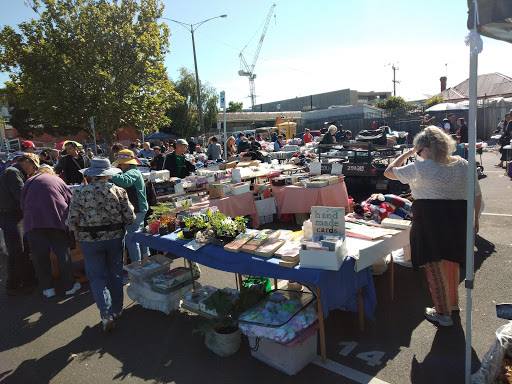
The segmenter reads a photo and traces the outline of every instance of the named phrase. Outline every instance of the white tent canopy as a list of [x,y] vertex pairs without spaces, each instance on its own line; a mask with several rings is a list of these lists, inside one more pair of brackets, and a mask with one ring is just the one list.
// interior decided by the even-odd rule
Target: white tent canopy
[[441,103],[433,106],[425,110],[425,112],[439,112],[444,111],[469,110],[468,106],[464,105],[461,103]]

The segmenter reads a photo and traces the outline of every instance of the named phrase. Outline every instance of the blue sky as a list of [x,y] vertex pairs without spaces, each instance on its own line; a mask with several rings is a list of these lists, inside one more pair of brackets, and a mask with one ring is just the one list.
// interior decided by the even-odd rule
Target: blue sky
[[[453,86],[466,79],[469,73],[469,51],[463,42],[467,32],[467,0],[395,0],[391,1],[375,0],[319,0],[315,2],[300,0],[278,0],[255,69],[257,76],[255,83],[257,103],[261,103],[348,88],[364,91],[393,91],[391,62],[397,66],[397,94],[409,100],[424,98],[439,92],[439,78],[447,73],[449,86]],[[250,106],[248,79],[238,75],[240,65],[239,52],[247,44],[243,54],[251,64],[272,1],[238,0],[211,1],[199,0],[179,1],[163,0],[165,5],[164,16],[191,24],[226,13],[228,18],[212,20],[201,26],[195,33],[197,59],[200,79],[208,82],[219,91],[225,90],[227,101],[244,101],[244,107]],[[170,78],[176,79],[181,66],[194,70],[191,33],[180,25],[167,21],[172,33],[166,64]],[[479,56],[479,73],[500,72],[511,77],[512,50],[509,44],[484,38],[484,50]],[[4,4],[0,18],[0,25],[15,25],[36,15],[23,4],[23,0],[3,0]],[[6,74],[0,74],[1,83],[7,79]]]

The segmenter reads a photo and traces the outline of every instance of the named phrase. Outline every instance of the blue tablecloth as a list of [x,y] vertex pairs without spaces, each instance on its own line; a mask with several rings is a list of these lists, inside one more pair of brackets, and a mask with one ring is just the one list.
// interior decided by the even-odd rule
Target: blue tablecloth
[[347,256],[338,272],[316,269],[295,267],[291,268],[279,266],[279,258],[267,258],[241,252],[237,253],[226,251],[220,247],[212,245],[206,245],[195,252],[183,246],[188,242],[178,239],[176,232],[164,236],[147,234],[142,232],[136,232],[131,240],[157,250],[169,252],[177,256],[191,260],[214,269],[241,274],[288,280],[317,285],[321,292],[324,317],[328,317],[328,312],[341,306],[354,312],[358,312],[358,300],[357,295],[358,289],[362,287],[364,315],[373,321],[376,304],[376,297],[370,268],[366,268],[359,272],[354,272],[355,260]]

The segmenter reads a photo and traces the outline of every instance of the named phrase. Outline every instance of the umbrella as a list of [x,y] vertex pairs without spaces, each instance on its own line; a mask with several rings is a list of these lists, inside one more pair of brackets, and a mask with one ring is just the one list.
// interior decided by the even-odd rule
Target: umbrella
[[75,143],[76,146],[81,147],[83,145],[75,141],[70,140],[66,140],[58,144],[57,145],[55,149],[60,150],[62,150],[65,145],[70,142]]
[[456,110],[466,110],[470,109],[466,106],[456,103],[441,103],[433,106],[425,110],[425,112],[438,112]]

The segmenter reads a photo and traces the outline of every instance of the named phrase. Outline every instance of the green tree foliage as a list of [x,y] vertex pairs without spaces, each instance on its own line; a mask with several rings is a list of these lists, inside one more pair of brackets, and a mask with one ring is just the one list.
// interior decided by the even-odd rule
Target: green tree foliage
[[442,94],[437,95],[433,96],[425,101],[424,105],[424,109],[427,109],[433,106],[444,102],[444,98]]
[[226,108],[226,112],[242,112],[243,108],[243,102],[236,102],[230,101],[227,110]]
[[396,96],[391,96],[384,100],[379,101],[374,104],[377,107],[386,110],[403,110],[407,111],[416,108],[416,106],[414,103],[410,103],[406,101],[400,96],[394,97]]
[[[181,102],[167,110],[166,114],[172,122],[168,126],[163,128],[162,132],[171,133],[181,137],[197,136],[199,132],[200,122],[197,100],[197,92],[196,81],[194,73],[183,67],[180,70],[180,74],[178,79],[174,84],[175,89],[179,94],[183,98]],[[208,83],[200,83],[202,105],[205,128],[208,133],[212,127],[216,126],[218,109],[217,105],[218,101],[217,90]]]
[[64,135],[83,129],[90,133],[89,119],[93,115],[97,134],[110,144],[121,126],[156,128],[170,122],[164,111],[181,100],[167,77],[163,63],[168,49],[169,30],[165,24],[158,24],[163,8],[159,0],[125,0],[121,2],[101,0],[32,0],[27,3],[37,14],[39,18],[18,24],[19,33],[8,25],[0,31],[0,70],[11,72],[10,81],[6,82],[6,98],[12,108],[13,125],[24,136],[31,134],[39,135],[45,132]]

